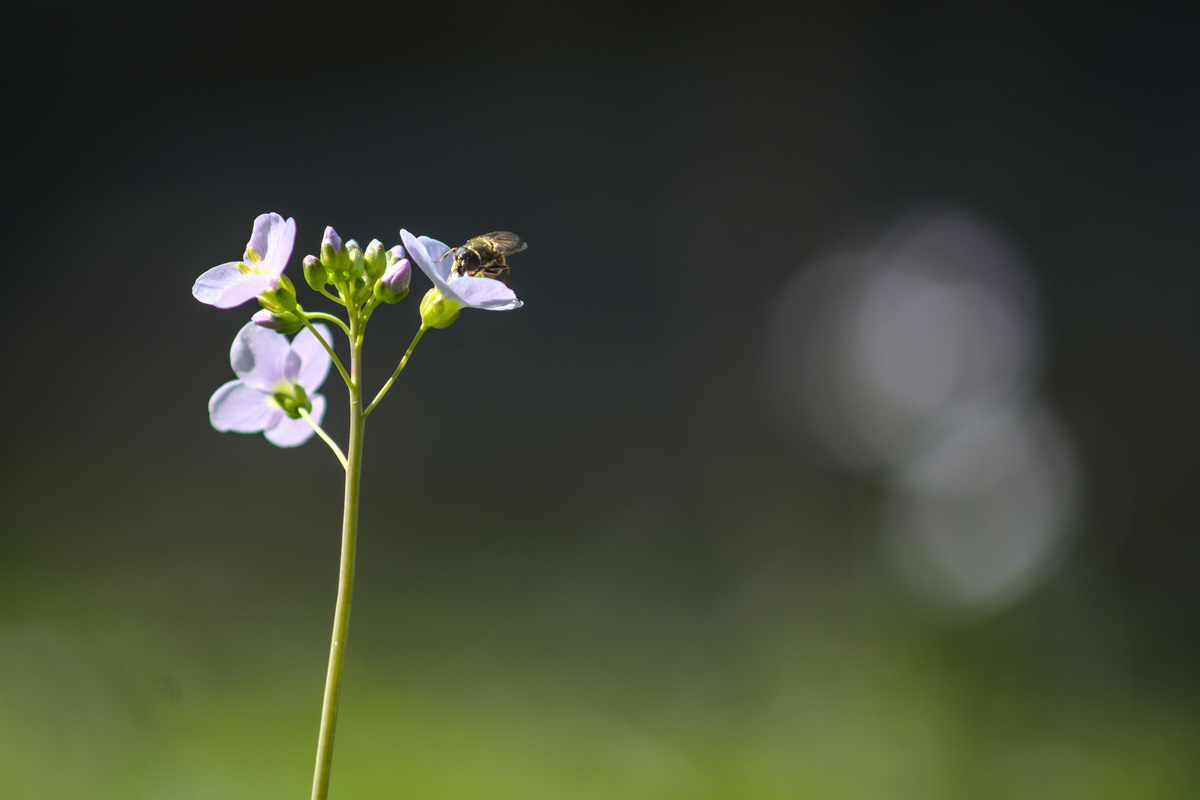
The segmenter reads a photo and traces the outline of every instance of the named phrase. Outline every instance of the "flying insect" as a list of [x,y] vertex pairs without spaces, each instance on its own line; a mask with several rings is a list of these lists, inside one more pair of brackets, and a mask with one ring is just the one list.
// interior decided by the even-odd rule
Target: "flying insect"
[[506,256],[526,250],[527,244],[516,234],[506,231],[496,231],[470,239],[463,245],[448,252],[447,256],[454,255],[454,264],[452,271],[458,276],[483,277],[506,281],[510,270],[506,262]]

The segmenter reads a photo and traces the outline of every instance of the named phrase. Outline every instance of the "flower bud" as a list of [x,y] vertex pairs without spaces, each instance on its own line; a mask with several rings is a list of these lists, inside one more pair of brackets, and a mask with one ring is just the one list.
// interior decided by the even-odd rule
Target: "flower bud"
[[292,334],[304,327],[298,316],[291,312],[273,312],[265,308],[252,315],[252,322],[264,328],[284,334]]
[[376,239],[370,242],[364,252],[364,259],[366,274],[372,280],[377,278],[383,274],[387,267],[385,252],[381,242]]
[[434,288],[428,291],[421,301],[420,310],[423,326],[431,328],[446,328],[457,319],[460,309],[459,305],[443,295],[440,289]]
[[341,270],[340,259],[343,248],[341,239],[332,227],[328,226],[325,231],[322,239],[320,260],[331,275],[337,275]]
[[[375,287],[375,296],[386,303],[395,303],[402,299],[408,294],[410,281],[412,272],[411,263],[406,257],[391,262]],[[391,256],[391,250],[387,255]]]
[[366,274],[363,251],[356,241],[352,239],[346,242],[344,246],[346,276],[350,281],[354,281]]
[[322,290],[329,281],[329,274],[325,267],[315,256],[308,255],[303,258],[303,270],[306,281],[310,287],[317,291]]

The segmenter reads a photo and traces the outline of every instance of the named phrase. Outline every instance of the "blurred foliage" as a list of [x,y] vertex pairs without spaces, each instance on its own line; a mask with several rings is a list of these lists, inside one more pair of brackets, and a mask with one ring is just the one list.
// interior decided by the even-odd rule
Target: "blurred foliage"
[[[837,798],[1191,798],[1200,790],[1200,716],[1195,689],[1164,678],[1132,680],[1111,655],[1096,660],[1098,645],[1064,637],[1052,619],[1073,601],[1060,595],[1027,605],[998,620],[958,631],[932,627],[899,608],[869,573],[805,586],[749,585],[693,597],[619,571],[589,572],[582,562],[492,563],[393,593],[367,592],[351,638],[332,789],[334,797],[511,800],[679,800]],[[42,798],[266,799],[305,796],[315,746],[327,621],[303,604],[275,596],[225,608],[193,597],[200,611],[186,609],[191,592],[221,595],[218,584],[165,588],[126,574],[106,585],[40,578],[24,621],[0,626],[0,797],[11,800]],[[525,586],[516,598],[502,586]]]

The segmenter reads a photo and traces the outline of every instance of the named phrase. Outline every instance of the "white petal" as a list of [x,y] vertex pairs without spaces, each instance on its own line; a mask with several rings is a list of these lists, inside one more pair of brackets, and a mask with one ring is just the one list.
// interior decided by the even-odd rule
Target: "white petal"
[[198,278],[193,287],[193,294],[199,301],[222,309],[235,307],[255,297],[271,287],[274,279],[270,276],[256,273],[243,273],[238,268],[238,262],[230,262],[209,269]]
[[231,363],[235,372],[247,385],[264,392],[273,392],[275,384],[284,379],[284,360],[290,348],[286,336],[263,328],[250,321],[239,331],[231,348]]
[[461,277],[452,282],[451,289],[466,306],[488,310],[509,310],[521,307],[523,303],[517,299],[515,293],[504,283],[494,279],[479,277]]
[[[302,444],[315,434],[314,430],[305,419],[292,419],[284,414],[277,424],[265,432],[266,438],[274,444],[280,447],[294,447]],[[321,394],[309,395],[313,407],[310,415],[319,425],[322,420],[325,409],[325,399]]]
[[438,267],[439,274],[447,278],[453,265],[453,259],[447,257],[452,248],[440,241],[426,236],[420,236],[417,240],[426,247],[425,249],[430,258]]
[[453,257],[446,257],[451,248],[441,242],[426,236],[416,237],[406,230],[402,228],[400,235],[406,252],[438,288],[444,289],[453,265]]
[[277,416],[282,416],[282,411],[269,400],[267,395],[246,385],[240,379],[225,384],[212,395],[209,402],[210,422],[216,430],[248,433],[264,430],[277,422]]
[[275,229],[284,225],[284,221],[281,215],[272,212],[259,215],[254,220],[251,237],[246,246],[247,254],[253,253],[259,259],[265,259],[270,247],[270,241],[272,234]]
[[[320,388],[326,379],[332,364],[332,360],[328,353],[312,333],[306,327],[293,338],[291,348],[293,353],[297,354],[302,361],[297,380],[305,390],[310,393]],[[318,323],[313,326],[332,347],[333,341],[330,330],[326,325]]]
[[299,373],[301,364],[301,359],[299,355],[293,351],[289,349],[284,358],[283,373],[284,379],[290,383],[294,383]]
[[267,252],[264,258],[263,270],[273,276],[278,277],[286,267],[293,250],[296,231],[296,226],[294,218],[288,218],[285,222],[277,215],[273,215],[279,222],[269,230],[267,242]]

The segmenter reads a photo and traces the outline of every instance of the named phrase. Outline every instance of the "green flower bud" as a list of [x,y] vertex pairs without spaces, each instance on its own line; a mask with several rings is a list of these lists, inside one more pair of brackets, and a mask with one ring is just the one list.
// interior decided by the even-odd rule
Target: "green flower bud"
[[363,251],[355,240],[350,240],[345,243],[344,253],[347,260],[346,277],[350,280],[356,280],[366,274]]
[[460,309],[458,304],[445,297],[439,289],[433,288],[428,291],[421,301],[420,310],[423,325],[432,328],[446,328],[457,319]]
[[409,289],[405,287],[397,293],[392,290],[387,282],[381,280],[375,284],[373,292],[376,298],[381,301],[391,304],[398,302],[408,295]]
[[366,274],[372,280],[380,277],[384,272],[388,266],[384,249],[382,243],[376,239],[370,242],[364,252],[364,259]]
[[326,228],[321,245],[320,260],[330,276],[337,276],[343,269],[340,263],[341,257],[343,251],[342,242],[335,230],[331,226]]
[[328,272],[324,265],[315,257],[311,255],[306,255],[303,261],[303,268],[305,279],[309,286],[317,291],[323,289],[326,284],[330,282]]
[[252,322],[262,327],[284,334],[290,334],[298,332],[303,327],[303,323],[297,315],[289,311],[273,312],[265,308],[252,316]]

